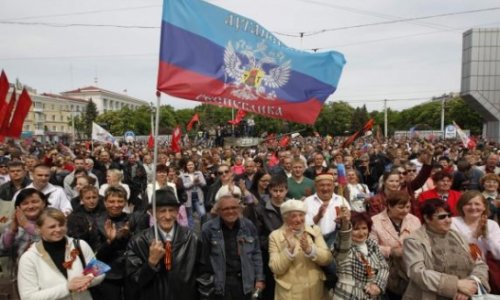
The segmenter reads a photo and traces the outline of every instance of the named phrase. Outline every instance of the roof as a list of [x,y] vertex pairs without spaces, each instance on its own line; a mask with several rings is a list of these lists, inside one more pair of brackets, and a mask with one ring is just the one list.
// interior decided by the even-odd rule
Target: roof
[[42,93],[41,95],[49,97],[54,98],[65,100],[69,100],[83,103],[87,103],[89,102],[85,100],[80,98],[71,97],[63,95],[48,93]]
[[147,101],[127,95],[127,94],[115,92],[97,87],[95,86],[88,86],[80,88],[74,90],[62,92],[61,94],[74,94],[95,93],[106,93],[111,94],[118,95],[122,97],[126,97],[130,99],[132,99],[136,101],[143,102],[146,104],[148,103]]

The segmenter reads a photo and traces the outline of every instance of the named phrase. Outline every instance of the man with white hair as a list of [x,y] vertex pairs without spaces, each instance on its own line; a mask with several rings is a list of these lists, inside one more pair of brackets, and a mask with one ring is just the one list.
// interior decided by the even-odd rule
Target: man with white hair
[[500,167],[498,166],[499,162],[499,156],[496,154],[490,154],[487,158],[485,165],[478,167],[478,168],[486,174],[491,173],[493,173],[497,175],[500,175]]
[[212,297],[218,300],[250,300],[255,289],[263,290],[265,286],[264,281],[263,263],[257,230],[251,221],[241,216],[241,207],[238,200],[231,194],[221,195],[215,206],[218,216],[205,223],[202,228],[201,275],[212,275],[215,287]]

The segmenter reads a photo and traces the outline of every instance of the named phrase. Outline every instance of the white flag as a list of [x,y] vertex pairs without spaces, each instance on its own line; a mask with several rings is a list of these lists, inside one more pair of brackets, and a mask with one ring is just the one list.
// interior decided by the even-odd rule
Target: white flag
[[465,148],[467,148],[470,140],[466,133],[453,121],[453,125],[454,125],[457,131],[457,133],[463,144]]
[[93,140],[105,143],[109,143],[114,144],[116,140],[115,139],[110,133],[100,126],[94,122],[92,124],[92,140]]

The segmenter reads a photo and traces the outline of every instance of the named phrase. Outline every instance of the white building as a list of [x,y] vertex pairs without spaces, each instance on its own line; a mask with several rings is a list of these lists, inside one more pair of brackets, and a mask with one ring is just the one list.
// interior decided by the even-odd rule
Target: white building
[[115,111],[127,107],[131,109],[135,109],[139,107],[144,105],[149,106],[149,103],[143,100],[129,96],[125,94],[115,92],[103,89],[98,87],[92,86],[88,86],[70,91],[62,92],[61,94],[69,97],[83,99],[87,101],[91,99],[96,105],[98,113],[103,113],[109,111]]

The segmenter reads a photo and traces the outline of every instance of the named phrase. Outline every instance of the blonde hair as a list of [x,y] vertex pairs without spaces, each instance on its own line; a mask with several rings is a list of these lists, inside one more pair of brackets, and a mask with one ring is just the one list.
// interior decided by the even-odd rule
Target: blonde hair
[[60,225],[65,225],[66,223],[66,217],[63,212],[55,208],[50,207],[43,210],[36,222],[37,227],[41,227],[44,223],[47,218],[51,218],[54,219],[59,222]]

